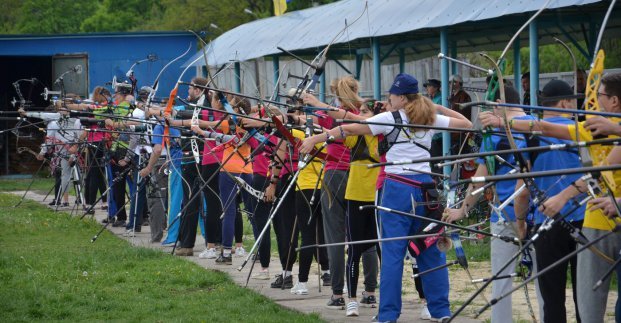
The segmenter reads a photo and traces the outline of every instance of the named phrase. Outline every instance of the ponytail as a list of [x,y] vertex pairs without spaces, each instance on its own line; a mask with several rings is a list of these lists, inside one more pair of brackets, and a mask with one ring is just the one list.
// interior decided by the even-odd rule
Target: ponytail
[[436,115],[436,111],[434,103],[428,98],[420,94],[406,94],[405,96],[408,102],[405,105],[404,109],[407,116],[410,124],[419,125],[432,125],[435,123]]
[[358,95],[359,85],[357,80],[351,76],[346,76],[337,80],[336,85],[336,94],[344,109],[351,111],[358,111],[362,103],[363,99]]

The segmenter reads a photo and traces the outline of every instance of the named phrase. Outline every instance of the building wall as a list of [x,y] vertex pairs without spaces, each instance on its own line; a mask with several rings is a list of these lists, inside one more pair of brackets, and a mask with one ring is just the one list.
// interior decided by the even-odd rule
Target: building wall
[[[242,86],[242,93],[255,96],[258,92],[264,97],[269,97],[274,89],[273,65],[271,60],[258,59],[258,87],[254,61],[242,62],[240,75]],[[422,85],[427,79],[432,78],[440,79],[440,63],[437,57],[414,61],[406,62],[404,72],[415,76],[418,80],[422,91]],[[283,73],[280,83],[280,92],[284,92],[283,83],[288,87],[296,87],[300,80],[291,77],[287,80],[288,73],[295,75],[302,76],[308,67],[297,61],[280,59],[280,68]],[[373,78],[372,61],[367,59],[363,62],[360,75],[360,95],[364,97],[373,97]],[[381,69],[381,93],[384,98],[395,76],[399,73],[399,64],[382,64]],[[486,88],[485,77],[482,73],[476,72],[472,73],[481,77],[470,77],[471,71],[468,67],[459,65],[457,69],[459,74],[464,77],[464,87]],[[232,64],[228,69],[224,70],[215,78],[219,86],[234,89],[235,78]],[[544,86],[550,79],[563,79],[573,86],[573,72],[559,72],[540,74],[540,87]],[[334,62],[330,61],[326,64],[325,73],[328,84],[333,79],[348,75],[348,73]],[[350,72],[355,73],[355,60],[342,60],[341,62]],[[621,72],[621,69],[607,69],[606,72]],[[504,79],[513,80],[513,74],[507,74]],[[472,98],[476,97],[475,93],[471,93]],[[329,93],[327,93],[327,100],[330,100]]]
[[[44,37],[27,36],[23,37],[0,37],[0,59],[4,56],[51,56],[61,54],[88,54],[88,83],[89,93],[91,93],[95,86],[111,82],[113,76],[117,74],[124,75],[134,62],[145,58],[150,54],[157,54],[158,60],[154,62],[145,62],[136,66],[134,70],[139,86],[152,85],[157,75],[167,63],[182,53],[191,45],[190,52],[183,58],[187,58],[196,52],[196,38],[190,33],[172,33],[130,34],[101,34],[67,35]],[[166,96],[173,87],[182,70],[180,65],[185,61],[181,59],[167,68],[161,78],[158,95]]]

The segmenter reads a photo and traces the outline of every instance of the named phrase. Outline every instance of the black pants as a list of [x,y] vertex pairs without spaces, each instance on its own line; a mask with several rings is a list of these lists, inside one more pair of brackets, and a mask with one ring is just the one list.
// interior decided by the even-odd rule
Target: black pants
[[241,205],[242,201],[241,194],[237,194],[236,201],[237,206],[236,207],[235,229],[234,236],[234,242],[237,243],[242,243],[243,241],[243,218]]
[[[545,322],[566,322],[565,294],[567,277],[567,268],[570,264],[573,298],[576,310],[576,321],[581,322],[578,310],[576,288],[577,284],[576,279],[577,257],[573,256],[570,260],[551,270],[538,278],[539,286],[542,297],[544,301],[544,318]],[[537,268],[540,271],[547,267],[576,249],[576,243],[567,230],[560,225],[555,225],[546,233],[541,235],[534,243],[536,252]],[[570,223],[579,230],[582,226],[582,220]]]
[[200,189],[202,183],[198,174],[198,170],[195,163],[191,163],[182,165],[182,175],[184,180],[182,184],[183,188],[183,207],[185,208],[182,214],[178,239],[179,243],[178,244],[179,248],[193,248],[195,244],[199,215],[203,206],[202,195]]
[[202,165],[202,178],[206,181],[213,177],[208,183],[203,190],[204,195],[207,207],[205,228],[206,234],[206,239],[208,243],[221,243],[221,232],[222,232],[220,216],[222,215],[222,206],[219,195],[219,165],[215,162],[214,164]]
[[127,221],[127,215],[125,206],[126,200],[126,189],[127,173],[125,171],[128,166],[122,167],[115,163],[112,163],[111,166],[112,172],[115,180],[112,187],[112,192],[117,209],[116,218],[119,221]]
[[[347,241],[356,241],[377,239],[377,231],[375,219],[375,210],[370,208],[362,210],[359,209],[360,206],[372,204],[374,202],[367,202],[348,200],[347,203],[348,206],[346,218],[347,228]],[[362,254],[369,249],[376,247],[377,243],[367,243],[361,244],[349,245],[347,251],[348,256],[346,267],[346,274],[348,290],[348,295],[351,299],[356,297],[359,273],[359,265]],[[374,282],[365,282],[365,287],[368,292],[374,292],[377,284],[377,280]],[[378,273],[376,268],[370,272]],[[365,272],[368,270],[365,267]]]
[[[297,245],[298,236],[301,232],[301,246],[318,244],[323,244],[325,240],[323,234],[323,224],[320,204],[308,206],[313,194],[313,189],[306,190],[296,191],[296,213],[298,218],[298,222],[296,228],[294,240],[294,244]],[[329,262],[327,252],[325,248],[309,248],[300,250],[299,273],[299,282],[307,282],[313,258],[319,263],[323,271],[329,270]],[[315,191],[315,200],[320,201],[320,190]]]
[[[262,268],[269,268],[271,252],[271,239],[270,235],[271,227],[268,223],[268,219],[272,208],[272,203],[268,203],[261,201],[257,201],[256,208],[253,212],[253,232],[256,240],[264,227],[267,225],[266,233],[264,235],[258,247],[259,258]],[[253,179],[252,188],[263,191],[269,184],[268,178],[258,174],[254,174]]]
[[107,199],[104,193],[106,189],[105,173],[103,155],[103,142],[97,142],[92,144],[97,146],[95,147],[88,145],[88,159],[87,164],[88,168],[85,179],[86,186],[85,187],[85,202],[88,206],[94,204],[97,199],[97,192],[103,194],[102,201],[106,203]]
[[54,200],[56,204],[60,204],[62,200],[62,196],[59,196],[61,190],[62,180],[62,171],[60,167],[57,167],[54,171],[55,184],[54,187]]
[[277,195],[280,199],[284,199],[273,221],[278,247],[278,251],[282,269],[287,271],[291,271],[294,263],[295,263],[297,254],[295,250],[298,241],[293,240],[293,245],[291,245],[291,240],[294,229],[296,216],[295,211],[295,193],[293,188],[289,191],[287,195],[283,197],[284,191],[289,183],[291,177],[290,174],[282,177],[277,188]]

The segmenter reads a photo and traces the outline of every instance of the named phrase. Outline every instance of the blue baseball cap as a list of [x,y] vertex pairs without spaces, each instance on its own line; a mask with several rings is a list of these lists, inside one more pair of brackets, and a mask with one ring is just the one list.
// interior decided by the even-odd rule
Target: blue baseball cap
[[409,74],[401,73],[396,76],[392,85],[389,91],[390,94],[398,95],[411,94],[415,94],[419,93],[418,80]]

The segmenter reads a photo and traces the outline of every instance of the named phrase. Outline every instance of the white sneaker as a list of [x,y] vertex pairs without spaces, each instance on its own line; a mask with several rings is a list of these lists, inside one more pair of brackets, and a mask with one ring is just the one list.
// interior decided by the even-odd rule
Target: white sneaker
[[305,282],[297,282],[294,286],[294,287],[290,289],[290,291],[292,294],[299,295],[306,295],[308,294],[308,290]]
[[353,316],[359,316],[359,307],[358,302],[354,301],[349,301],[346,308],[346,316],[350,317]]
[[218,255],[215,248],[207,248],[199,254],[199,258],[204,259],[213,259],[217,258]]
[[420,319],[425,320],[429,320],[431,319],[431,315],[426,304],[424,304],[420,314]]
[[133,229],[127,229],[125,233],[124,232],[123,236],[128,237],[135,237],[136,235]]
[[268,280],[271,278],[268,270],[262,270],[256,273],[252,276],[253,279],[262,280]]
[[451,318],[448,316],[444,316],[446,317],[436,318],[431,318],[431,321],[434,322],[446,322]]
[[244,257],[246,254],[246,252],[244,248],[242,247],[239,247],[235,248],[235,254],[234,252],[235,257]]

